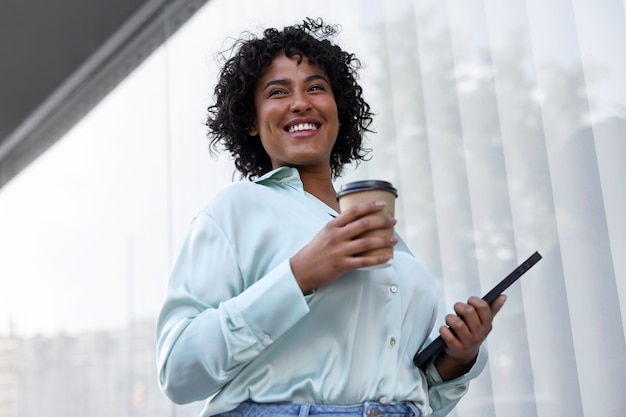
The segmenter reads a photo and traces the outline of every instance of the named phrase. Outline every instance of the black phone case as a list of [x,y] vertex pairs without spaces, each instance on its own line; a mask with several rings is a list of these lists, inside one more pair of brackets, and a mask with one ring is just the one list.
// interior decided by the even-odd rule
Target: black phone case
[[[540,260],[542,257],[537,251],[516,268],[483,297],[483,300],[490,304],[505,290]],[[439,336],[422,350],[417,352],[413,359],[414,365],[423,370],[427,364],[433,358],[445,347],[445,343],[442,338]]]

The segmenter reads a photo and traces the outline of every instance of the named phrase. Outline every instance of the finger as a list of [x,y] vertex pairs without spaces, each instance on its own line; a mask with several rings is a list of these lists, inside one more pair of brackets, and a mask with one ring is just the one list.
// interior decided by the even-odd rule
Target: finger
[[[456,302],[453,307],[456,313],[470,329],[472,329],[482,325],[483,321],[483,317],[480,317],[478,313],[476,308],[472,305],[468,303]],[[487,305],[487,312],[489,311]]]
[[482,323],[490,323],[493,321],[493,317],[498,313],[504,304],[506,300],[506,295],[500,294],[490,305],[483,300],[477,297],[470,297],[467,303],[471,305],[475,308]]
[[507,299],[506,295],[502,294],[501,294],[490,304],[490,308],[491,310],[492,316],[495,316],[501,309],[505,303]]
[[456,303],[454,307],[459,317],[457,321],[452,314],[448,322],[457,334],[460,341],[466,344],[474,344],[478,339],[482,340],[492,329],[492,316],[488,304],[483,300],[476,297],[471,297],[467,304],[463,303]]
[[462,341],[469,339],[471,337],[471,333],[466,322],[464,318],[453,314],[448,314],[445,319],[448,329],[457,340]]
[[456,334],[450,327],[442,326],[439,330],[440,335],[444,341],[448,349],[460,350],[463,346]]
[[448,326],[441,326],[439,330],[440,335],[448,347],[456,342],[456,336],[452,329]]
[[344,265],[348,270],[352,270],[360,268],[365,268],[374,266],[382,264],[390,260],[391,256],[387,254],[380,254],[382,255],[362,256],[355,256],[347,259]]
[[381,211],[385,207],[385,203],[381,201],[374,201],[372,202],[364,203],[356,205],[345,211],[340,213],[333,221],[338,227],[342,227],[351,223],[355,220],[362,217]]
[[473,296],[468,299],[467,304],[473,311],[475,313],[475,317],[478,319],[478,323],[486,325],[490,325],[493,316],[491,311],[490,306],[486,301],[476,296]]
[[398,243],[398,238],[393,235],[389,236],[374,236],[360,237],[350,240],[346,245],[346,252],[351,256],[357,256],[362,257],[363,253],[378,249],[391,248]]
[[[346,233],[344,236],[350,239],[357,239],[366,238],[362,235],[366,233],[386,229],[393,229],[396,223],[396,218],[374,214],[359,218],[342,228],[342,233]],[[388,235],[390,233],[383,233],[384,235]]]

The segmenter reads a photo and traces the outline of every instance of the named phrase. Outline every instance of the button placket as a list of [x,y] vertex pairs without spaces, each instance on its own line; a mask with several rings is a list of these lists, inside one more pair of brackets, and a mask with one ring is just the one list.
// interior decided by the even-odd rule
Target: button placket
[[[399,353],[402,319],[402,304],[401,299],[396,298],[400,296],[399,285],[399,278],[393,268],[388,268],[383,278],[380,283],[381,298],[385,300],[384,316],[385,314],[384,327],[385,331],[380,335],[384,338],[380,340],[382,351],[381,365],[390,370],[387,378],[382,381],[379,388],[381,393],[393,392],[397,375],[398,362],[401,360]],[[389,397],[381,396],[377,402],[384,403],[389,401]]]

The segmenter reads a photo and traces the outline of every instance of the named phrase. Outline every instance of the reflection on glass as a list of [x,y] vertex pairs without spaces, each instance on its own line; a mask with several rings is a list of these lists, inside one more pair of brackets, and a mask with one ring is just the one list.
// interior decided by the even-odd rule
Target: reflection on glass
[[[233,178],[229,158],[210,159],[203,123],[217,67],[213,61],[225,37],[262,26],[290,24],[310,14],[343,25],[341,40],[365,62],[361,83],[377,117],[369,142],[373,158],[337,182],[373,177],[389,180],[399,187],[398,214],[402,235],[438,281],[441,291],[441,321],[456,300],[484,292],[536,249],[545,256],[540,265],[507,291],[509,299],[489,340],[490,364],[454,413],[458,416],[571,416],[624,415],[626,400],[620,391],[626,384],[626,308],[626,189],[623,185],[626,149],[626,52],[619,42],[626,38],[626,16],[618,3],[507,1],[464,2],[356,0],[299,4],[280,2],[273,8],[261,2],[213,0],[53,148],[0,191],[0,415],[195,416],[202,405],[172,406],[158,390],[155,376],[153,324],[167,280],[169,266],[192,217],[205,201]],[[249,19],[237,12],[246,9]]]

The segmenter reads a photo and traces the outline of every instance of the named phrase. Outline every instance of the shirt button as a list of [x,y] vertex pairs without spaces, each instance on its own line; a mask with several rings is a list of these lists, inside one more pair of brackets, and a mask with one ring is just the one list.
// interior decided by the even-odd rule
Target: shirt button
[[261,336],[261,340],[266,343],[268,343],[271,339],[269,335],[264,333]]
[[388,401],[387,397],[383,396],[381,397],[380,397],[378,402],[382,404],[387,404],[388,402]]
[[396,345],[396,339],[392,337],[390,340],[390,346],[392,346],[392,347]]
[[398,291],[398,287],[396,285],[392,285],[389,289],[391,293],[395,293],[394,294]]

